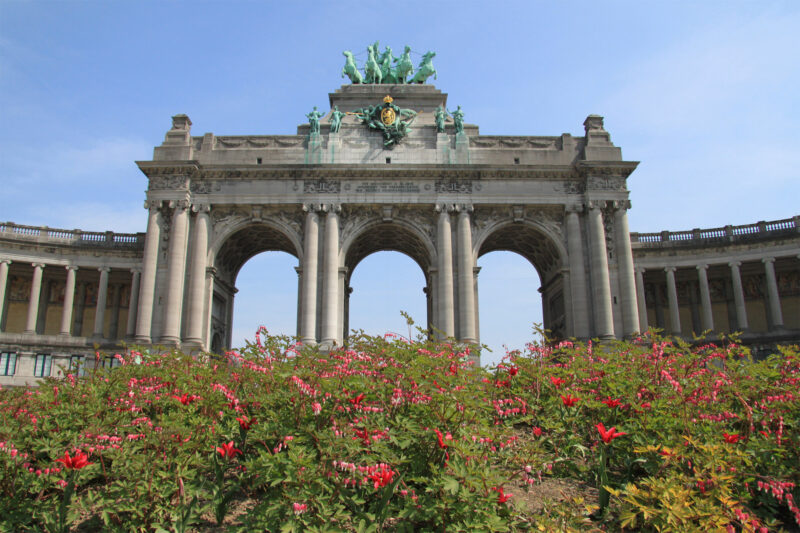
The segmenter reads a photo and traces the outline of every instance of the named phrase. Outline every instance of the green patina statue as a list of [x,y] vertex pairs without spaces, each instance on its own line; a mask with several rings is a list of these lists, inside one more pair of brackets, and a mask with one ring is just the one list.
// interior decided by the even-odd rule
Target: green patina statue
[[310,128],[309,133],[313,135],[314,134],[319,134],[320,128],[319,119],[323,117],[324,113],[319,112],[316,106],[314,106],[312,111],[305,116],[309,119]]
[[372,84],[397,84],[416,83],[423,84],[431,75],[436,79],[437,72],[432,64],[432,59],[436,54],[430,51],[424,54],[415,75],[410,79],[414,71],[413,64],[410,57],[411,48],[405,45],[404,52],[399,58],[394,56],[391,48],[387,46],[382,54],[379,50],[379,41],[367,46],[367,59],[363,69],[364,75],[359,71],[352,51],[344,51],[343,54],[346,58],[346,62],[342,72],[342,77],[347,76],[353,84],[367,83]]
[[464,113],[460,105],[459,105],[455,111],[448,111],[452,116],[454,123],[456,133],[464,133],[464,124],[463,120],[464,116]]
[[450,116],[448,112],[444,108],[441,104],[436,109],[434,113],[435,122],[438,133],[445,133],[445,125],[446,119]]
[[379,130],[384,135],[384,148],[391,149],[411,131],[410,125],[416,117],[417,113],[409,109],[402,109],[393,103],[392,97],[387,95],[380,105],[361,108],[346,114],[353,114],[371,129]]
[[345,113],[339,111],[338,106],[334,106],[330,114],[330,133],[338,133],[341,125],[341,120],[345,115]]

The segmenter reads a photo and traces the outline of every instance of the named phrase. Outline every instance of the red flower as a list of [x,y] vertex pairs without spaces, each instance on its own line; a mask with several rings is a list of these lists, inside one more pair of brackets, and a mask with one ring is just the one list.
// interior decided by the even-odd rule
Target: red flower
[[598,423],[596,426],[604,443],[609,443],[615,438],[623,436],[627,434],[623,432],[616,432],[615,427],[612,427],[607,431],[603,423]]
[[239,423],[241,429],[245,430],[249,430],[251,427],[257,423],[257,419],[254,417],[249,419],[243,416],[244,417],[237,417],[236,419]]
[[362,400],[363,400],[365,396],[362,392],[362,394],[360,394],[354,398],[352,398],[348,399],[349,402],[354,405],[359,405]]
[[730,443],[737,443],[741,438],[742,437],[738,434],[729,434],[723,431],[723,435],[725,442]]
[[222,447],[216,447],[216,451],[224,458],[228,459],[242,453],[241,450],[234,447],[234,442],[230,440],[230,442],[222,444]]
[[508,368],[508,372],[511,377],[516,376],[518,373],[518,368],[513,366]]
[[189,396],[186,392],[180,396],[174,395],[171,396],[175,399],[178,400],[181,404],[186,405],[190,404],[197,397],[193,395]]
[[568,396],[560,395],[563,405],[567,407],[571,407],[575,405],[580,399],[576,397],[574,397],[570,394],[566,395]]
[[498,498],[497,500],[498,504],[502,504],[508,501],[513,495],[511,494],[506,494],[504,493],[504,489],[501,487],[495,487],[492,489],[499,493],[498,494]]
[[566,380],[562,378],[552,377],[552,376],[549,378],[553,386],[558,389],[559,387],[565,383],[566,383]]
[[541,436],[542,434],[542,429],[539,427],[534,427],[533,430],[533,434],[537,437]]
[[75,457],[70,457],[69,453],[66,451],[63,458],[56,459],[57,462],[63,463],[65,468],[77,470],[89,465],[95,464],[87,461],[87,455],[81,451],[79,451],[73,456]]
[[448,432],[444,437],[440,430],[436,429],[434,429],[434,431],[437,435],[438,443],[440,448],[445,449],[449,446],[444,442],[445,438],[447,440],[452,440],[452,435]]
[[610,408],[613,409],[621,405],[621,401],[618,399],[613,399],[609,396],[607,399],[600,402],[606,405]]
[[394,475],[394,473],[389,467],[388,470],[385,466],[381,466],[380,470],[376,471],[369,475],[369,479],[373,481],[374,488],[377,489],[385,486],[391,482]]

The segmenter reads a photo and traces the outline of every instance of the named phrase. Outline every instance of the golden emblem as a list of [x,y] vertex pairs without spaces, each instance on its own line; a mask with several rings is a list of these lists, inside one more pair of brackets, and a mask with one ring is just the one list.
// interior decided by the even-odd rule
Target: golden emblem
[[385,107],[381,112],[381,119],[384,125],[387,126],[393,125],[396,119],[396,114],[394,110],[389,107]]

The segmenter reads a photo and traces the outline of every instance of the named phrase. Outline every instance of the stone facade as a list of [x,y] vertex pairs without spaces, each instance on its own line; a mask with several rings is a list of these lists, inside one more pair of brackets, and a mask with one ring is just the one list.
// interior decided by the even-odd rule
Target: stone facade
[[706,329],[717,331],[744,330],[751,340],[798,338],[799,219],[764,225],[749,233],[718,236],[714,230],[646,235],[629,233],[627,179],[638,163],[623,160],[599,116],[588,116],[582,137],[482,136],[476,124],[437,133],[432,110],[447,103],[447,95],[428,85],[347,85],[329,95],[331,105],[347,111],[380,103],[388,93],[399,107],[418,111],[410,133],[391,150],[384,148],[382,136],[347,114],[338,133],[330,131],[328,116],[320,120],[320,133],[310,133],[308,124],[299,126],[296,136],[192,136],[189,116],[177,115],[152,160],[137,162],[149,181],[145,207],[148,213],[146,234],[85,233],[7,225],[0,226],[0,345],[7,367],[13,353],[17,366],[0,379],[0,383],[24,383],[47,371],[47,355],[53,374],[68,367],[72,356],[92,354],[95,342],[110,350],[122,340],[177,346],[187,350],[221,350],[230,345],[236,275],[246,261],[261,251],[281,250],[298,259],[298,336],[303,342],[338,346],[347,341],[351,273],[360,261],[376,251],[395,250],[411,257],[425,274],[430,332],[469,343],[480,341],[477,289],[479,280],[478,257],[494,250],[514,251],[527,258],[540,275],[545,327],[559,337],[612,339],[631,336],[651,324],[685,336]]

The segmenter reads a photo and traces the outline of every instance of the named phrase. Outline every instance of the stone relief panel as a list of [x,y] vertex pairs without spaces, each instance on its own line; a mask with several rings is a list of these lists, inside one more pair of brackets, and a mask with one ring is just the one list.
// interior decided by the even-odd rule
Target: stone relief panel
[[303,180],[303,193],[328,193],[335,194],[341,192],[341,182],[338,180],[326,180],[323,179],[319,180]]
[[796,296],[800,295],[800,272],[794,271],[796,272],[782,272],[776,273],[776,277],[779,293],[782,296]]
[[214,180],[204,180],[199,182],[193,181],[190,186],[190,192],[198,194],[207,194],[211,192],[215,192],[220,191],[222,186],[221,182]]
[[450,193],[471,194],[473,191],[473,184],[471,180],[436,180],[434,187],[434,191],[437,193]]
[[587,190],[617,191],[625,190],[625,178],[617,176],[591,176],[587,178]]
[[182,190],[187,188],[188,177],[184,175],[172,175],[170,176],[159,176],[151,177],[149,181],[149,190]]

